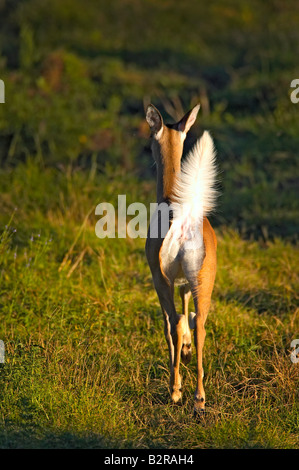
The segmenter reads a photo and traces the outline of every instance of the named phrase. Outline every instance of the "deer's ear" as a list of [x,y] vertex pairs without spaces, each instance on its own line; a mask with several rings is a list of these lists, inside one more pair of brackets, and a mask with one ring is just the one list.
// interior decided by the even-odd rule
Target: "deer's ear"
[[157,136],[163,128],[163,121],[162,117],[160,113],[154,105],[150,104],[147,108],[146,115],[146,119],[150,128],[152,133],[157,137]]
[[197,104],[194,108],[187,113],[185,115],[179,122],[177,125],[179,131],[186,133],[188,132],[191,127],[194,123],[196,119],[198,112],[200,108],[200,104]]

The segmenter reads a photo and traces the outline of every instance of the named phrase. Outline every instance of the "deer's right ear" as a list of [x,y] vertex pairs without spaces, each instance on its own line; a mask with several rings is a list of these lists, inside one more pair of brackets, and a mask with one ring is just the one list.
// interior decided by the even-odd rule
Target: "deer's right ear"
[[191,127],[194,123],[196,119],[198,112],[200,108],[200,104],[197,105],[185,115],[177,125],[179,131],[187,133]]
[[157,139],[161,136],[163,128],[163,121],[162,117],[160,113],[154,105],[150,104],[147,108],[146,113],[146,119],[153,134]]

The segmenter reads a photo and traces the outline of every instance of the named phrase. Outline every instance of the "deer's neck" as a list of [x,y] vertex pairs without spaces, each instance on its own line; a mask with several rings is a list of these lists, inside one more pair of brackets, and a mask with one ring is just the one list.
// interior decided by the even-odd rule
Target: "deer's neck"
[[158,145],[153,148],[154,157],[156,162],[157,168],[157,203],[170,199],[176,179],[180,171],[181,167],[181,159],[182,153],[181,149],[172,148],[168,148],[167,151],[161,146]]

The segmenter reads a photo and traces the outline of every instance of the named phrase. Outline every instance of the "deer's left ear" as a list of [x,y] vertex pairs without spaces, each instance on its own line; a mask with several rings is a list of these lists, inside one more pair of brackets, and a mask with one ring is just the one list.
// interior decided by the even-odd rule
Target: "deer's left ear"
[[197,104],[194,108],[187,113],[186,114],[182,119],[178,122],[177,127],[179,131],[186,133],[190,130],[191,127],[194,123],[196,119],[198,112],[200,108],[200,104]]
[[153,105],[151,104],[147,107],[146,114],[146,119],[153,134],[154,135],[156,136],[161,133],[161,132],[163,128],[163,120],[161,115],[157,108]]

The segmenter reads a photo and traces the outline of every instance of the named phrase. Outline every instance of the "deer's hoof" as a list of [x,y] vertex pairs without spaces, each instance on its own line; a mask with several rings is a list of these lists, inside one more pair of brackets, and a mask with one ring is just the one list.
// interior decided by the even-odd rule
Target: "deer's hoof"
[[194,417],[198,418],[199,419],[204,417],[205,415],[205,400],[202,396],[201,398],[195,398],[194,409]]

